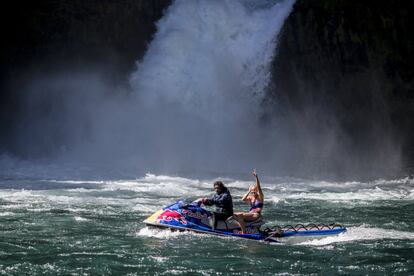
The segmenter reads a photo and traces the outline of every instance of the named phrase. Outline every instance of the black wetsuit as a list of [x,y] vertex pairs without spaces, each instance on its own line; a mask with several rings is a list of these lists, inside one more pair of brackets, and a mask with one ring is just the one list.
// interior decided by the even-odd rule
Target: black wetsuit
[[223,188],[222,192],[219,194],[217,193],[215,194],[205,202],[205,205],[210,205],[208,206],[215,205],[216,207],[216,212],[214,212],[214,229],[216,228],[218,219],[219,220],[225,220],[231,216],[233,215],[233,207],[232,198],[230,193],[227,188]]

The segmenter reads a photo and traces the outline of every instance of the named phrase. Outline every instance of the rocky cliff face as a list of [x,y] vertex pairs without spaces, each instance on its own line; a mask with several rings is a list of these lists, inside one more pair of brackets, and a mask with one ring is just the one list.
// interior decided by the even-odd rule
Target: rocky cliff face
[[408,1],[335,1],[297,0],[293,11],[286,22],[280,39],[278,53],[273,65],[273,79],[269,94],[269,101],[280,123],[289,124],[286,128],[298,142],[302,142],[304,137],[308,140],[302,148],[304,154],[301,158],[312,158],[317,155],[325,155],[326,167],[337,167],[338,172],[345,167],[344,161],[348,157],[355,169],[369,167],[374,163],[385,170],[396,165],[398,157],[391,157],[397,152],[402,152],[403,164],[397,165],[405,168],[413,166],[414,148],[414,62],[414,34],[410,29],[414,24],[413,12],[414,4]]
[[[163,11],[171,4],[171,0],[135,0],[115,1],[111,0],[71,1],[48,1],[14,1],[2,5],[0,20],[2,39],[2,48],[0,55],[0,150],[6,149],[16,153],[18,146],[15,141],[19,133],[18,126],[27,114],[26,106],[21,102],[29,97],[31,92],[24,91],[24,82],[36,75],[51,74],[61,71],[65,74],[82,70],[98,72],[104,82],[114,85],[121,85],[125,83],[131,71],[135,69],[135,64],[145,53],[147,46],[156,30],[155,22],[163,15]],[[57,94],[52,91],[50,95],[50,100],[39,103],[35,108],[44,110],[57,109],[64,109],[61,103],[54,99]]]
[[155,22],[162,16],[163,12],[170,4],[172,0],[162,0],[114,1],[110,0],[96,1],[43,1],[39,2],[27,1],[19,1],[7,4],[2,9],[1,23],[2,27],[3,41],[1,56],[3,72],[26,66],[45,64],[55,66],[63,62],[67,66],[72,64],[99,63],[111,64],[121,70],[120,75],[124,75],[131,70],[136,60],[142,57],[150,40],[156,29]]

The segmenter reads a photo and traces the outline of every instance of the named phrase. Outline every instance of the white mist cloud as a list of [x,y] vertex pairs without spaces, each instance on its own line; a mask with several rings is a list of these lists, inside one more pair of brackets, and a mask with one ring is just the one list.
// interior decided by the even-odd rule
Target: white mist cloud
[[158,23],[158,31],[145,57],[138,65],[138,70],[131,77],[131,85],[136,95],[139,127],[148,137],[140,137],[149,155],[153,152],[160,159],[165,161],[167,167],[179,163],[197,167],[204,165],[216,169],[244,169],[253,165],[259,160],[266,133],[259,125],[260,106],[270,75],[270,67],[276,47],[277,37],[285,19],[289,15],[294,1],[287,0],[276,3],[272,1],[262,1],[255,3],[268,6],[264,8],[236,1],[176,1],[169,9],[167,13]]

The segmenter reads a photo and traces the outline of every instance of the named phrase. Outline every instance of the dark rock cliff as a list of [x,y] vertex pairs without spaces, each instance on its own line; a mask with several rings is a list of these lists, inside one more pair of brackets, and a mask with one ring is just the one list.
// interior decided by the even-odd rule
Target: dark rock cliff
[[[130,73],[135,67],[135,62],[144,55],[148,44],[156,30],[155,23],[162,16],[165,9],[171,4],[171,0],[95,0],[83,1],[79,0],[63,1],[52,0],[36,1],[28,1],[21,0],[4,3],[0,13],[0,25],[2,37],[0,56],[0,150],[6,149],[16,153],[17,121],[22,122],[21,116],[26,112],[21,101],[29,95],[22,90],[22,83],[31,76],[45,72],[54,73],[60,70],[67,72],[82,70],[99,71],[103,80],[112,85],[122,85]],[[40,103],[37,108],[46,110],[50,109],[50,105],[55,105],[55,109],[63,108],[51,100],[50,103]]]
[[[414,1],[367,1],[298,0],[282,31],[277,56],[273,64],[273,78],[268,97],[280,121],[290,125],[286,129],[299,142],[303,141],[299,136],[305,136],[312,141],[303,149],[303,155],[299,158],[307,158],[311,160],[314,155],[326,155],[326,166],[331,168],[336,166],[338,171],[343,169],[343,159],[336,162],[334,156],[339,155],[345,159],[348,155],[354,166],[363,168],[371,166],[372,161],[387,160],[385,167],[396,165],[389,154],[401,151],[403,160],[402,169],[413,168],[414,152],[414,35],[411,28],[414,24]],[[332,143],[337,145],[329,148]]]
[[136,60],[142,57],[151,38],[155,31],[155,22],[162,16],[163,12],[170,4],[172,0],[142,0],[134,1],[130,0],[116,1],[110,0],[92,1],[50,1],[17,1],[6,4],[2,7],[1,25],[3,38],[1,57],[3,74],[22,67],[47,63],[47,66],[56,66],[60,63],[79,64],[89,63],[108,64],[122,70],[119,73],[121,78],[132,69]]

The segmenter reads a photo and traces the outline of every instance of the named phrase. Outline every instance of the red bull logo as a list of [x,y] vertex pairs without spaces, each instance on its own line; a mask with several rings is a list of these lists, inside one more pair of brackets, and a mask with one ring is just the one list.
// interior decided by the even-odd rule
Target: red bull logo
[[181,211],[187,216],[191,217],[202,220],[202,219],[206,219],[208,218],[207,214],[202,214],[198,212],[195,212],[195,213],[185,209]]
[[159,215],[157,219],[160,220],[170,221],[175,220],[181,223],[182,224],[186,225],[187,223],[187,222],[179,212],[173,210],[169,210],[167,209]]

